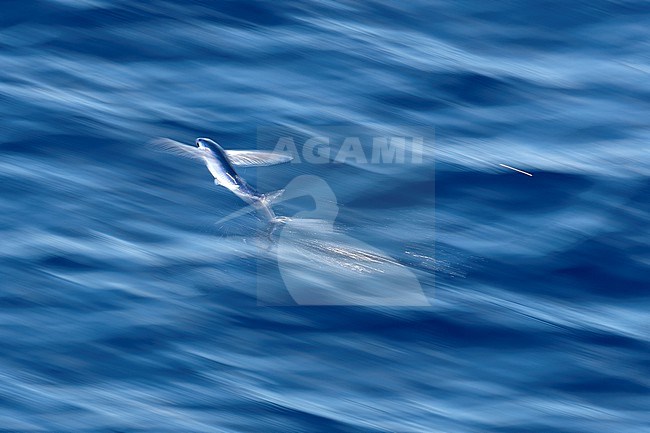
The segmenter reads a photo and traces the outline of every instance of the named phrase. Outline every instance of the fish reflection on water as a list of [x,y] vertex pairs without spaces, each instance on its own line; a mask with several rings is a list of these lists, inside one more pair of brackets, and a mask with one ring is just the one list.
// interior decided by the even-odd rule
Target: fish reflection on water
[[413,271],[382,251],[351,236],[336,230],[334,224],[338,211],[334,192],[323,179],[315,176],[303,175],[292,180],[285,189],[283,200],[308,195],[313,199],[316,205],[313,210],[299,212],[288,220],[278,229],[276,245],[277,262],[284,284],[292,297],[299,305],[426,306],[430,305]]

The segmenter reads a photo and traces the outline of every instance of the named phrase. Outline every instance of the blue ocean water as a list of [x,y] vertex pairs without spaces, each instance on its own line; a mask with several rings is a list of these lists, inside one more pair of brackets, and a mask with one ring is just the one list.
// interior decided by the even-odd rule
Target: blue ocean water
[[[650,432],[648,292],[650,209],[648,4],[641,1],[516,2],[248,1],[4,0],[0,24],[0,432]],[[244,172],[269,190],[281,188],[298,175],[317,175],[330,185],[338,203],[337,231],[379,249],[416,275],[431,306],[395,307],[258,306],[260,290],[284,306],[292,302],[280,277],[259,273],[259,264],[274,265],[256,244],[260,223],[251,215],[223,228],[213,222],[244,206],[238,198],[214,186],[204,166],[152,151],[147,142],[158,136],[191,143],[198,136],[212,137],[230,149],[257,148],[257,127],[280,127],[302,133],[328,132],[329,125],[409,125],[435,129],[435,140],[426,142],[424,164],[379,167],[350,164],[295,164]],[[317,268],[297,255],[293,263],[308,279]],[[277,212],[293,216],[305,203],[280,204]],[[503,163],[533,173],[532,178],[498,166]]]

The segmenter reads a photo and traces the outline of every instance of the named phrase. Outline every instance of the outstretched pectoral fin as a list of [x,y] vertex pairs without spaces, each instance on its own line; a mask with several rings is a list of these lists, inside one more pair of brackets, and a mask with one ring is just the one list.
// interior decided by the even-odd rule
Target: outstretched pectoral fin
[[235,166],[244,167],[267,166],[275,165],[288,162],[294,158],[290,155],[285,153],[280,153],[252,150],[224,150],[230,162]]
[[166,138],[159,138],[151,141],[150,143],[154,149],[168,153],[174,154],[182,157],[201,160],[203,153],[198,148],[188,145]]

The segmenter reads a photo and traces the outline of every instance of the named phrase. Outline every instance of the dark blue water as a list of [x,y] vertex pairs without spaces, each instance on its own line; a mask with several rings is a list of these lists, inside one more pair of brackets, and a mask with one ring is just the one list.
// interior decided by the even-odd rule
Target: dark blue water
[[[0,432],[650,432],[649,351],[650,202],[648,4],[642,1],[454,2],[320,1],[304,2],[210,1],[3,1],[0,22]],[[262,223],[249,215],[222,229],[213,222],[242,207],[242,201],[213,185],[206,170],[193,162],[150,151],[147,142],[161,136],[187,142],[206,135],[233,149],[256,148],[258,127],[282,127],[297,133],[327,131],[328,125],[410,125],[435,129],[435,141],[427,141],[423,165],[395,165],[386,172],[358,164],[288,165],[247,173],[252,182],[262,175],[267,190],[282,188],[297,175],[317,175],[330,185],[338,200],[337,231],[384,252],[416,275],[430,307],[309,307],[293,302],[276,271],[262,277],[259,268],[278,266],[255,244]],[[318,267],[327,279],[330,264],[302,263],[298,253],[291,263],[307,280]],[[293,216],[305,203],[282,204],[277,212]],[[260,290],[278,304],[295,306],[258,306]],[[500,167],[501,162],[535,174],[531,177]],[[343,296],[350,286],[334,286]],[[356,265],[352,255],[342,265]]]

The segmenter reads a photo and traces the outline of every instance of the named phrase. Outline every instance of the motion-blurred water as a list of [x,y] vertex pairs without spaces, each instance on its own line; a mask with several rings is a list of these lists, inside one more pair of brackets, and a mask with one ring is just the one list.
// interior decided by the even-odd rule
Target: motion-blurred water
[[[305,2],[213,1],[4,0],[0,17],[0,432],[630,432],[650,431],[648,293],[650,205],[648,4],[642,1],[460,2],[314,1]],[[260,281],[257,267],[274,265],[255,243],[260,224],[252,215],[220,229],[213,222],[244,205],[235,196],[213,186],[205,167],[148,149],[149,139],[163,136],[186,142],[205,135],[232,149],[255,148],[258,125],[317,132],[330,125],[372,125],[435,126],[435,145],[426,146],[426,164],[392,167],[388,174],[351,164],[297,164],[264,169],[265,190],[281,188],[299,174],[318,175],[330,185],[338,200],[337,230],[379,250],[415,272],[431,307],[257,307],[259,289],[283,305],[292,302],[279,276]],[[305,203],[280,204],[278,212],[293,216]],[[534,173],[530,177],[499,167],[500,162]]]

